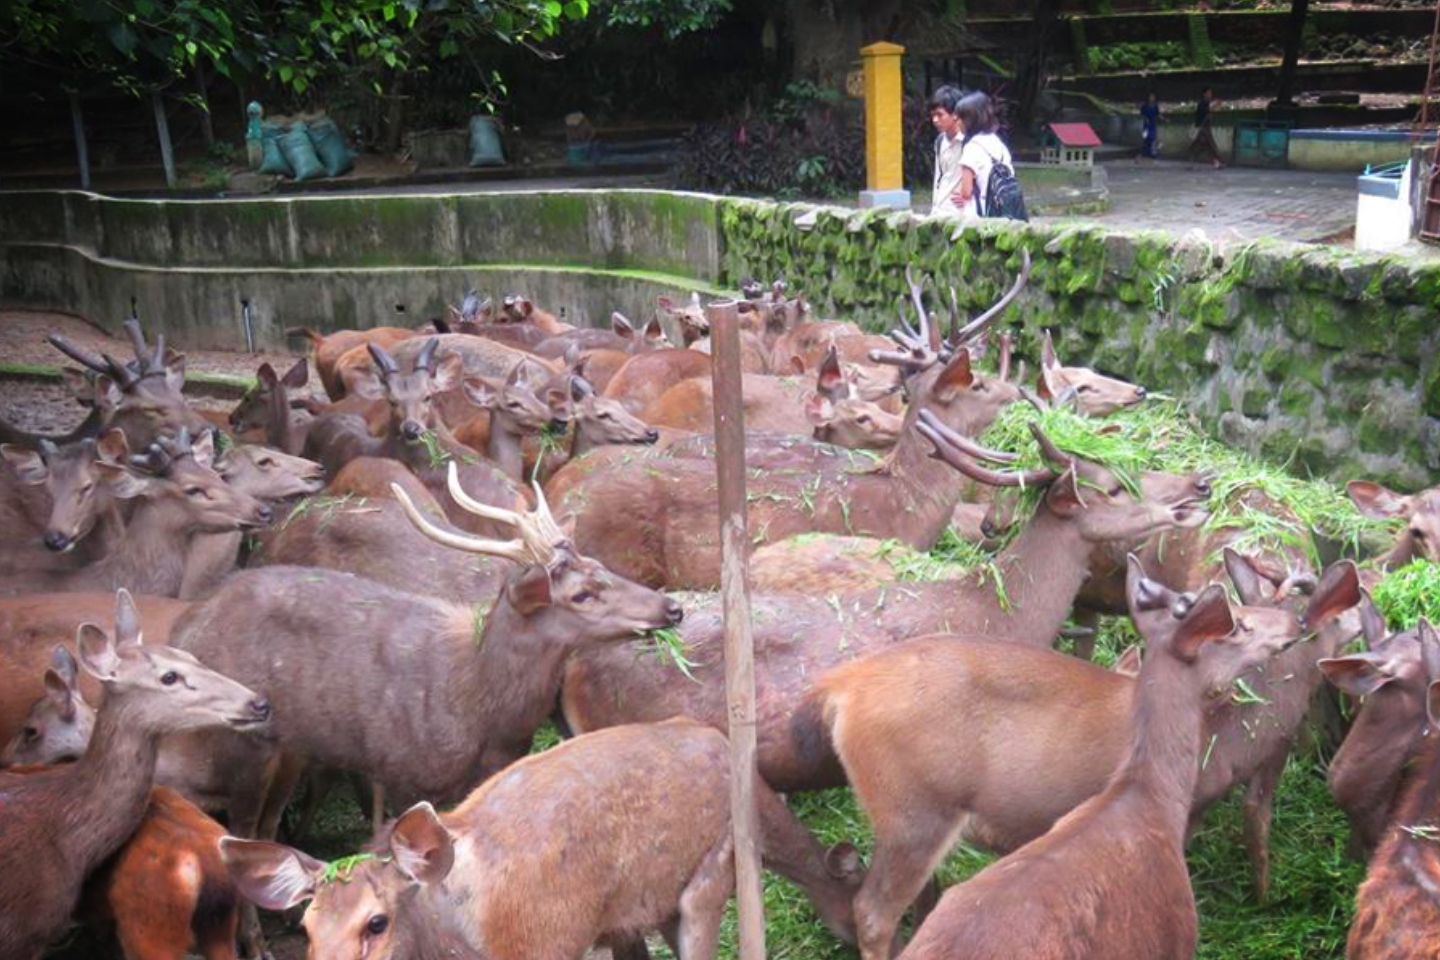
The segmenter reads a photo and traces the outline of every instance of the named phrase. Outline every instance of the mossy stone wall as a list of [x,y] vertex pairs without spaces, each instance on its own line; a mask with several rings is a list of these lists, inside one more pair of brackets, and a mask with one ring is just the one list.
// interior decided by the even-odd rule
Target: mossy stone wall
[[[1440,262],[1355,254],[1333,248],[1263,242],[1221,251],[1200,239],[1081,225],[1029,225],[989,222],[962,227],[901,212],[864,211],[727,199],[719,218],[724,241],[722,284],[733,285],[744,277],[786,277],[792,290],[805,293],[822,315],[855,318],[877,332],[893,326],[907,266],[930,280],[931,302],[945,317],[950,288],[969,316],[996,300],[1019,268],[1022,245],[1034,260],[1030,283],[1006,317],[1033,366],[1039,330],[1052,329],[1063,361],[1086,364],[1184,399],[1228,442],[1298,468],[1340,477],[1371,476],[1409,489],[1440,482]],[[814,227],[800,229],[794,219],[814,212]]]

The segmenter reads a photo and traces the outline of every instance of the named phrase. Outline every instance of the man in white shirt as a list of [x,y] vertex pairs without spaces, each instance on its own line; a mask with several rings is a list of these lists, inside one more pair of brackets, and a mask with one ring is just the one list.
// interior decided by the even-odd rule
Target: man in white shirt
[[933,92],[929,102],[931,122],[939,134],[936,143],[936,155],[931,214],[962,215],[960,189],[962,176],[961,161],[964,145],[959,119],[954,109],[962,97],[961,90],[945,84]]

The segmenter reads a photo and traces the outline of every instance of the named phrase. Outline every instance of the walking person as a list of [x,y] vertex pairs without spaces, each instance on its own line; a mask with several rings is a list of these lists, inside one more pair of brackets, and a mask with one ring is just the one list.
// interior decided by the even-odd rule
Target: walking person
[[1142,119],[1142,146],[1137,161],[1142,157],[1148,158],[1153,161],[1158,159],[1158,124],[1160,120],[1160,112],[1156,94],[1152,92],[1147,95],[1146,101],[1140,105],[1139,111]]
[[[990,98],[980,91],[960,96],[949,106],[937,102],[941,93],[948,91],[952,97],[960,92],[951,87],[942,87],[931,98],[931,118],[938,131],[935,191],[932,213],[959,214],[964,220],[978,220],[986,215],[991,171],[1002,164],[1010,182],[1014,183],[1012,158],[1008,148],[998,135],[998,121]],[[958,142],[958,176],[955,168]],[[1024,219],[1023,206],[1017,219]]]
[[1220,103],[1214,97],[1212,88],[1206,87],[1197,105],[1194,119],[1195,133],[1189,151],[1190,159],[1192,163],[1200,159],[1209,159],[1216,170],[1224,167],[1212,130],[1212,108]]

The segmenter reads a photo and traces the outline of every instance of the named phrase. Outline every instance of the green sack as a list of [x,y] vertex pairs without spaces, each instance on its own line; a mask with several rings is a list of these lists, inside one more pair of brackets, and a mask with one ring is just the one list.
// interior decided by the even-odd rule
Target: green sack
[[284,134],[284,128],[277,124],[264,124],[261,129],[262,161],[258,169],[258,173],[293,177],[293,171],[280,147],[279,138]]
[[289,131],[279,138],[279,146],[292,169],[296,180],[303,181],[324,177],[327,173],[316,152],[308,131],[308,125],[303,123],[293,124]]
[[328,176],[333,177],[352,171],[354,165],[354,154],[346,144],[343,136],[336,124],[328,118],[322,118],[309,127],[309,135],[318,156]]
[[473,116],[469,123],[469,166],[503,165],[505,161],[499,135],[498,125],[493,118],[485,116]]

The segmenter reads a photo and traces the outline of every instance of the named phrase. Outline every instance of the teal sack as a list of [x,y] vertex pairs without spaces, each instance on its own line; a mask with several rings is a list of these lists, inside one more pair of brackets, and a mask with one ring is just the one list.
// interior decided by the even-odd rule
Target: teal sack
[[346,144],[344,138],[337,125],[330,119],[324,118],[309,126],[309,136],[327,175],[333,177],[349,172],[354,168],[354,153]]
[[498,124],[493,118],[484,116],[473,116],[469,123],[469,166],[503,165],[505,160],[499,134]]
[[261,131],[262,161],[257,171],[261,173],[289,177],[293,176],[293,171],[279,145],[279,138],[284,132],[284,128],[275,124],[264,124]]
[[296,181],[303,181],[324,177],[326,172],[311,141],[307,125],[303,123],[296,123],[279,140],[280,148],[293,171]]

